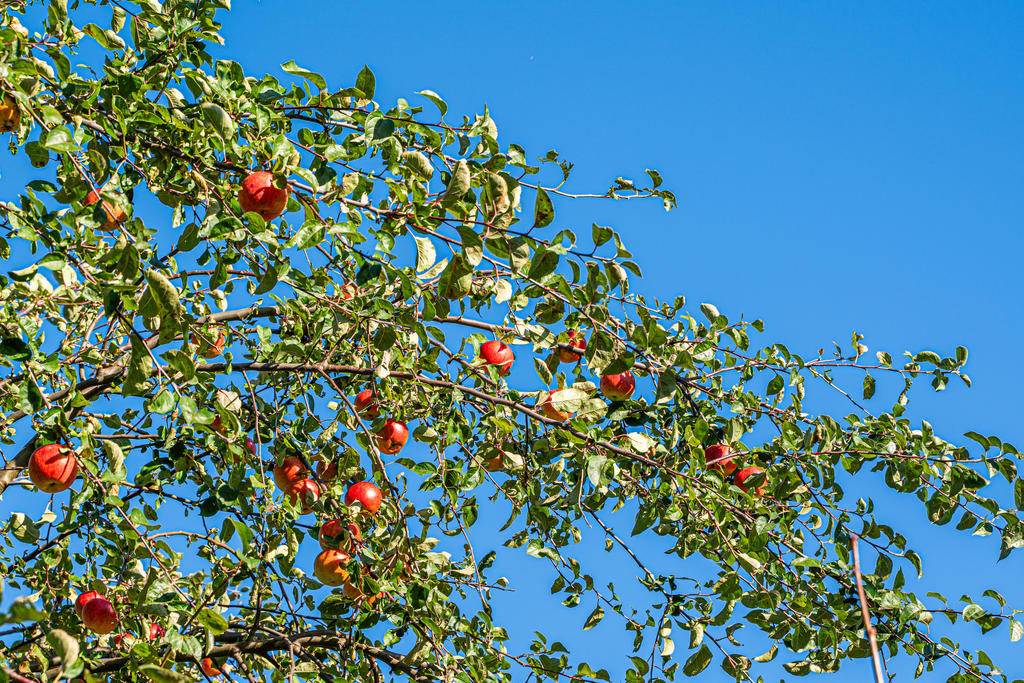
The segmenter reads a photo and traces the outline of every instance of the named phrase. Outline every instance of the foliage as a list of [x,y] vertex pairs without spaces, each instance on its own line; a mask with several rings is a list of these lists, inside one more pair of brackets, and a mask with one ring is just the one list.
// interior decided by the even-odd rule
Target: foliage
[[[40,515],[15,512],[5,524],[0,570],[20,598],[3,614],[2,679],[195,680],[205,656],[248,678],[348,680],[611,680],[590,658],[537,632],[529,651],[517,651],[491,604],[494,594],[537,576],[498,577],[493,570],[501,546],[546,562],[563,605],[580,609],[583,630],[614,619],[630,650],[626,681],[665,681],[698,674],[714,663],[739,680],[757,680],[777,656],[791,675],[833,671],[870,655],[852,576],[851,536],[861,537],[876,566],[863,577],[884,656],[916,659],[919,674],[938,668],[952,681],[1007,680],[995,663],[928,629],[935,616],[985,632],[1006,624],[1014,641],[1024,628],[994,589],[958,604],[907,589],[905,574],[921,575],[922,559],[898,530],[877,522],[870,498],[845,503],[844,484],[875,471],[892,490],[919,499],[932,523],[1002,538],[1002,557],[1024,544],[1024,490],[1014,446],[973,432],[954,444],[904,417],[913,382],[963,380],[967,352],[871,356],[856,333],[850,351],[802,357],[779,343],[761,343],[762,322],[731,321],[713,306],[649,300],[630,289],[641,270],[614,229],[595,225],[587,236],[558,225],[557,204],[574,198],[565,188],[573,166],[551,151],[537,161],[521,146],[503,141],[489,111],[454,123],[441,96],[427,90],[386,109],[374,101],[375,77],[366,67],[343,89],[292,62],[281,66],[290,79],[248,75],[241,64],[210,57],[229,0],[48,1],[4,6],[0,74],[12,154],[25,157],[40,174],[1,209],[0,258],[25,266],[3,276],[0,353],[11,372],[0,381],[3,443],[13,447],[0,483],[17,511],[43,496],[23,474],[34,449],[46,443],[70,443],[78,453],[79,479]],[[351,541],[350,591],[324,588],[304,561],[322,523],[335,518],[360,525],[363,543]],[[573,555],[597,533],[612,556],[633,564],[651,604],[631,604]],[[291,191],[285,216],[271,220],[239,208],[238,186],[257,168]],[[110,596],[121,618],[117,633],[97,638],[82,627],[70,604],[89,587]],[[275,490],[271,468],[297,456],[322,490],[310,513]],[[641,183],[618,177],[601,198],[676,203],[656,171]],[[738,461],[765,471],[743,490],[722,470],[705,467],[704,447],[730,443]],[[639,392],[623,402],[602,399],[595,378],[628,370],[638,376]],[[512,343],[517,370],[507,377],[476,357],[488,337]],[[389,418],[413,425],[411,443],[396,455],[383,454],[374,435]],[[351,482],[379,484],[385,502],[373,517],[343,500]],[[837,417],[809,412],[811,386],[848,398],[852,413]],[[512,513],[498,535],[471,533],[483,506]],[[652,541],[678,557],[672,573],[660,570],[637,544]],[[875,410],[875,376],[900,382],[892,407]],[[757,628],[772,645],[764,655],[741,645],[737,629]],[[381,414],[356,411],[354,396],[371,386]],[[575,416],[563,423],[537,410],[557,387],[556,407]],[[151,622],[166,627],[163,636],[141,638]],[[585,350],[567,341],[574,330],[584,331]]]

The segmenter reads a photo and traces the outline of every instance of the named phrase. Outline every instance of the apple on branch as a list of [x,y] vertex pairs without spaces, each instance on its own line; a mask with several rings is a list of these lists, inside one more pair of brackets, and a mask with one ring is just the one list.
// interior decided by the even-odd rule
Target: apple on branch
[[490,365],[499,366],[499,376],[506,376],[512,367],[514,359],[514,353],[509,345],[501,341],[493,340],[482,343],[480,347],[479,357],[485,364]]
[[289,197],[289,189],[287,185],[282,188],[275,187],[273,174],[265,171],[258,171],[250,174],[243,181],[238,196],[239,203],[244,213],[250,212],[258,214],[266,221],[273,220],[284,213]]
[[373,482],[365,481],[351,485],[346,493],[344,501],[347,506],[353,505],[357,502],[361,504],[364,514],[375,514],[380,507],[382,502],[382,492]]
[[47,444],[35,450],[29,460],[28,471],[31,481],[41,490],[51,494],[61,492],[69,488],[76,479],[78,468],[76,455],[73,450],[66,446],[59,444]]
[[603,394],[609,399],[613,401],[622,401],[631,397],[635,390],[636,384],[634,375],[628,370],[619,373],[602,376],[600,382],[600,388]]
[[384,425],[376,434],[377,446],[382,453],[391,455],[396,454],[403,448],[408,439],[409,432],[407,427],[404,422],[388,419]]

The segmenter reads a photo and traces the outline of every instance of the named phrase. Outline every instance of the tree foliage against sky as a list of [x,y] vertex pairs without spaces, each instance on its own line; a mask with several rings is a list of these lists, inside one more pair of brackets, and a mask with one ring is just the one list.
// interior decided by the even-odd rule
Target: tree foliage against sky
[[[1024,627],[996,590],[957,599],[910,591],[905,576],[921,577],[927,552],[875,518],[872,499],[846,494],[845,483],[875,471],[892,490],[918,499],[932,523],[1002,539],[1001,559],[1024,543],[1024,490],[1014,446],[973,432],[955,443],[904,417],[914,382],[965,381],[966,348],[901,357],[868,351],[861,338],[808,358],[762,338],[761,321],[731,321],[710,304],[652,300],[635,291],[641,269],[612,227],[571,231],[555,214],[559,203],[595,199],[677,203],[654,170],[641,181],[618,178],[600,195],[569,192],[571,162],[505,141],[489,112],[459,117],[431,90],[385,106],[374,101],[375,77],[368,67],[342,88],[290,61],[279,79],[209,55],[230,0],[5,3],[0,52],[0,120],[11,149],[39,172],[23,189],[4,186],[0,256],[5,260],[0,328],[4,511],[0,566],[6,594],[0,637],[0,680],[150,680],[167,683],[211,677],[382,681],[611,680],[586,651],[568,652],[553,632],[510,633],[492,605],[496,595],[527,582],[551,581],[551,600],[580,610],[580,628],[615,622],[628,681],[676,681],[716,665],[743,681],[761,680],[779,662],[793,676],[871,666],[850,551],[858,537],[868,603],[883,657],[915,661],[919,675],[936,670],[952,681],[1008,681],[985,653],[959,646],[960,635],[995,630],[1017,641]],[[595,536],[651,598],[638,605],[597,580],[577,555]],[[52,495],[33,484],[28,465],[50,443],[74,450],[74,485]],[[247,202],[243,181],[259,170],[271,174],[263,191],[288,196],[284,214]],[[499,553],[529,554],[546,569],[504,578],[492,569]],[[850,405],[846,415],[816,414],[808,405],[814,392],[838,392]],[[484,506],[506,506],[511,515],[499,533],[473,533]],[[109,603],[117,619],[106,635],[87,627],[78,614]],[[878,410],[875,377],[894,377],[901,389]],[[675,556],[673,574],[647,556],[650,539]],[[383,492],[378,510],[352,489],[365,480]],[[634,376],[636,393],[601,385],[601,377]],[[490,356],[505,341],[515,354],[513,374]],[[103,595],[74,609],[76,598],[90,590]],[[744,644],[757,631],[770,650]]]

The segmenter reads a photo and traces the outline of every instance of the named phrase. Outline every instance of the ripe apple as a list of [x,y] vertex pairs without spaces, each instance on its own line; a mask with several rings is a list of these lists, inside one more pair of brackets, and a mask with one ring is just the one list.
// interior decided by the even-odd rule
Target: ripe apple
[[320,496],[320,488],[314,480],[306,478],[294,482],[285,492],[288,499],[293,505],[300,505],[303,514],[307,514],[312,511],[312,503],[316,501]]
[[282,214],[286,208],[289,195],[289,187],[280,188],[275,187],[273,174],[263,171],[253,172],[243,180],[238,199],[243,212],[251,212],[259,214],[266,221],[273,220]]
[[0,104],[0,133],[15,132],[20,129],[21,112],[13,96],[7,95]]
[[372,389],[366,389],[357,394],[355,401],[355,407],[357,412],[361,415],[370,419],[376,419],[379,415],[379,409]]
[[215,677],[224,674],[222,670],[218,668],[213,659],[208,657],[202,659],[200,663],[200,668],[205,675],[209,677]]
[[[563,343],[567,343],[577,348],[585,349],[587,345],[583,332],[573,330],[566,333]],[[573,363],[578,362],[583,357],[578,353],[559,347],[558,354],[559,360],[564,363]]]
[[343,300],[350,300],[359,294],[359,288],[352,282],[347,282],[341,289],[340,293]]
[[94,598],[103,597],[102,594],[96,591],[90,590],[80,594],[76,600],[73,608],[80,619],[82,616],[82,608],[90,601]]
[[158,639],[162,637],[166,634],[166,630],[162,625],[155,623],[151,623],[149,627],[148,634],[148,640],[154,640]]
[[321,528],[318,537],[321,548],[325,550],[339,548],[343,541],[347,537],[351,540],[350,547],[351,552],[355,552],[357,548],[362,542],[361,530],[358,525],[351,523],[346,523],[336,518],[325,523]]
[[51,494],[61,492],[69,488],[76,478],[78,469],[76,457],[73,450],[61,444],[47,444],[34,451],[30,459],[28,468],[30,480],[41,490]]
[[136,638],[133,633],[125,633],[123,634],[118,634],[114,636],[113,641],[114,645],[119,647],[123,646],[129,648],[133,645]]
[[510,346],[500,341],[492,340],[481,344],[479,356],[486,364],[499,366],[499,375],[503,376],[507,375],[511,368],[514,360],[514,354]]
[[317,477],[323,482],[329,483],[333,481],[337,478],[337,463],[333,460],[329,462],[318,462],[316,467]]
[[275,483],[279,490],[286,492],[297,482],[308,477],[307,469],[303,463],[299,458],[292,456],[288,456],[283,459],[282,463],[273,469],[273,475]]
[[244,441],[244,448],[251,453],[253,457],[257,457],[257,448],[255,442],[251,438],[247,437]]
[[199,347],[198,351],[201,356],[208,359],[216,357],[222,353],[226,343],[226,338],[223,330],[219,330],[216,338],[211,342],[205,337],[209,335],[192,335],[190,342]]
[[[755,466],[751,466],[740,470],[735,474],[734,483],[745,492],[748,491],[753,484],[749,484],[745,483],[747,480],[759,475],[766,475],[762,469]],[[763,482],[754,490],[753,495],[758,496],[762,496],[767,486],[767,477],[765,476]]]
[[539,406],[540,412],[547,418],[560,422],[567,422],[574,414],[574,412],[568,412],[559,410],[553,405],[552,401],[558,393],[564,390],[560,388],[551,391]]
[[394,420],[388,419],[385,424],[376,434],[376,439],[379,450],[385,454],[397,454],[404,446],[408,438],[409,434],[407,426],[402,422]]
[[343,595],[350,600],[362,602],[365,606],[370,607],[379,597],[383,597],[384,593],[380,592],[371,596],[366,596],[360,587],[350,581],[346,581],[343,587]]
[[736,470],[738,465],[734,459],[734,453],[729,445],[721,444],[708,446],[704,450],[705,463],[710,469],[720,471],[726,476],[732,475]]
[[352,558],[346,553],[337,549],[326,549],[317,555],[314,564],[314,574],[322,583],[328,586],[340,586],[348,579],[349,573],[345,567]]
[[382,493],[378,487],[372,482],[364,481],[352,485],[346,493],[344,501],[346,505],[352,505],[359,501],[365,514],[375,514],[380,507],[382,502]]
[[636,384],[634,375],[628,370],[620,373],[602,376],[600,383],[600,388],[603,394],[612,401],[622,401],[627,399],[634,393]]
[[104,597],[97,597],[88,601],[82,608],[81,617],[84,626],[94,632],[101,635],[109,633],[116,627],[118,620],[117,614],[109,600]]
[[504,470],[504,465],[502,456],[500,454],[483,462],[483,466],[486,471],[492,473]]
[[[107,230],[114,230],[127,219],[127,213],[119,206],[114,205],[103,199],[102,206],[107,217],[102,227]],[[83,206],[90,206],[95,204],[100,201],[100,195],[96,190],[92,190],[87,195],[83,202]]]

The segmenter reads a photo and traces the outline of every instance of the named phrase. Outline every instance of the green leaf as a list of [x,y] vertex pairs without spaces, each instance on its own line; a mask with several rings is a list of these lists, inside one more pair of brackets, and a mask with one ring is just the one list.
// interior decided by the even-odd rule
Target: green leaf
[[694,676],[705,670],[712,661],[712,653],[706,644],[702,644],[698,651],[688,658],[683,668],[683,672],[688,676]]
[[357,76],[355,87],[364,95],[366,99],[373,99],[375,92],[375,78],[373,73],[368,66],[364,66]]
[[417,94],[424,96],[432,102],[439,110],[442,117],[446,114],[448,108],[446,102],[436,93],[430,90],[417,91]]
[[228,113],[221,107],[217,104],[212,102],[205,102],[200,105],[201,114],[206,121],[223,140],[229,141],[234,138],[236,126],[234,121]]
[[599,604],[588,617],[585,622],[583,628],[584,631],[594,627],[604,618],[604,610]]
[[31,414],[41,410],[45,405],[45,399],[34,377],[30,375],[23,377],[19,387],[19,407],[25,412]]
[[139,666],[138,670],[155,683],[192,683],[193,679],[188,676],[171,671],[154,664],[146,664]]
[[30,359],[32,355],[31,348],[27,343],[20,339],[12,337],[5,337],[0,342],[0,354],[17,361],[22,361]]
[[207,608],[201,610],[197,618],[200,623],[215,635],[219,635],[227,630],[229,625],[227,620],[221,615]]
[[535,205],[535,220],[534,227],[542,228],[551,224],[555,215],[552,202],[546,190],[542,187],[538,186],[537,195]]
[[416,272],[422,272],[426,271],[432,267],[436,260],[436,252],[433,243],[429,238],[425,237],[414,236],[417,251]]
[[326,81],[321,75],[298,66],[293,59],[281,65],[282,70],[289,74],[298,76],[313,83],[320,90],[326,89],[327,85]]
[[874,377],[866,373],[863,382],[863,399],[869,399],[875,394],[875,381]]
[[80,651],[80,646],[78,640],[71,636],[66,632],[60,629],[55,629],[46,634],[46,640],[54,649],[61,660],[62,666],[65,670],[72,666],[78,659]]
[[17,512],[12,514],[8,527],[9,531],[13,534],[16,539],[24,543],[35,543],[40,537],[39,529],[36,523],[24,513]]

